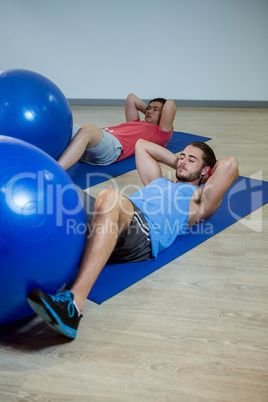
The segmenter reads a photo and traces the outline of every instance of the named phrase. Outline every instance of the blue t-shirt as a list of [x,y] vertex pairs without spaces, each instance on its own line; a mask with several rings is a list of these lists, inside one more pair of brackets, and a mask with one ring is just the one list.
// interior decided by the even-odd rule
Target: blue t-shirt
[[148,222],[152,247],[152,256],[156,257],[158,253],[170,246],[173,243],[177,236],[184,235],[187,229],[187,226],[189,214],[189,206],[191,198],[194,192],[199,187],[186,183],[175,183],[163,178],[158,178],[150,183],[139,191],[128,197],[134,204],[140,208]]

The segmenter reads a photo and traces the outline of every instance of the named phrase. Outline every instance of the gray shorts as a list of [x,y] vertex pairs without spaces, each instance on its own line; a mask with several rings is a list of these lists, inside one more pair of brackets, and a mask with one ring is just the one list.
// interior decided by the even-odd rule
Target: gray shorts
[[[119,236],[114,250],[108,262],[109,263],[138,262],[152,258],[151,251],[151,243],[148,223],[141,210],[134,204],[134,216],[131,225],[123,232]],[[94,205],[95,199],[85,192],[78,188],[84,205],[87,225],[90,225],[93,215]]]
[[[118,139],[104,129],[99,129],[102,131],[103,135],[102,139],[99,144],[95,147],[86,149],[84,153],[80,159],[80,163],[81,162],[88,164],[96,165],[105,166],[109,165],[117,160],[120,156],[123,148],[121,144]],[[80,127],[74,124],[73,129],[73,136],[76,134]]]
[[73,124],[72,133],[72,137],[70,138],[73,138],[77,133],[81,127],[74,123]]

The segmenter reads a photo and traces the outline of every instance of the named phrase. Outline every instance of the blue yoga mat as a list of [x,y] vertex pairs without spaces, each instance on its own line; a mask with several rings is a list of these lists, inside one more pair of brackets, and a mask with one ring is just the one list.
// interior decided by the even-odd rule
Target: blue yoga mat
[[[98,166],[90,165],[79,162],[67,170],[74,183],[82,189],[85,189],[130,171],[136,169],[135,156],[133,155],[121,161],[112,164],[108,166]],[[211,138],[180,132],[174,131],[172,137],[167,146],[167,147],[171,152],[176,153],[184,149],[190,143],[194,141],[198,141],[203,142],[210,140]]]
[[226,228],[268,202],[268,182],[239,176],[237,180],[225,195],[222,204],[216,213],[207,221],[192,227],[188,231],[184,236],[178,237],[171,247],[160,253],[156,259],[143,262],[106,265],[94,285],[88,297],[91,300],[99,304],[112,297],[180,256]]

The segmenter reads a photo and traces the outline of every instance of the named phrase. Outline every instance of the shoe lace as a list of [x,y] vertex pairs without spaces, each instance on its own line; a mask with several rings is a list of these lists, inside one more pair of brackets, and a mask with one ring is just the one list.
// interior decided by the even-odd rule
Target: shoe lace
[[60,293],[56,295],[51,295],[52,300],[56,302],[64,303],[68,303],[67,308],[68,313],[69,317],[73,317],[75,313],[75,308],[72,297],[70,292],[69,291],[67,292]]

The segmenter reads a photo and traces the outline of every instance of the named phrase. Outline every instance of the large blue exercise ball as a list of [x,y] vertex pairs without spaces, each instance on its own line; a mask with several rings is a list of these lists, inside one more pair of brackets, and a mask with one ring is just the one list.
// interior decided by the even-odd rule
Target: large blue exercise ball
[[47,154],[31,144],[10,137],[0,136],[0,291],[0,324],[12,322],[27,316],[33,313],[27,302],[26,296],[32,289],[37,287],[48,293],[55,293],[63,288],[75,274],[83,251],[86,234],[86,227],[84,207],[77,189],[67,174],[55,160]]
[[11,136],[28,142],[38,147],[57,160],[69,144],[72,134],[72,128],[73,124],[72,113],[68,102],[61,90],[50,80],[42,75],[32,71],[20,69],[12,69],[4,71],[0,71],[0,135]]

